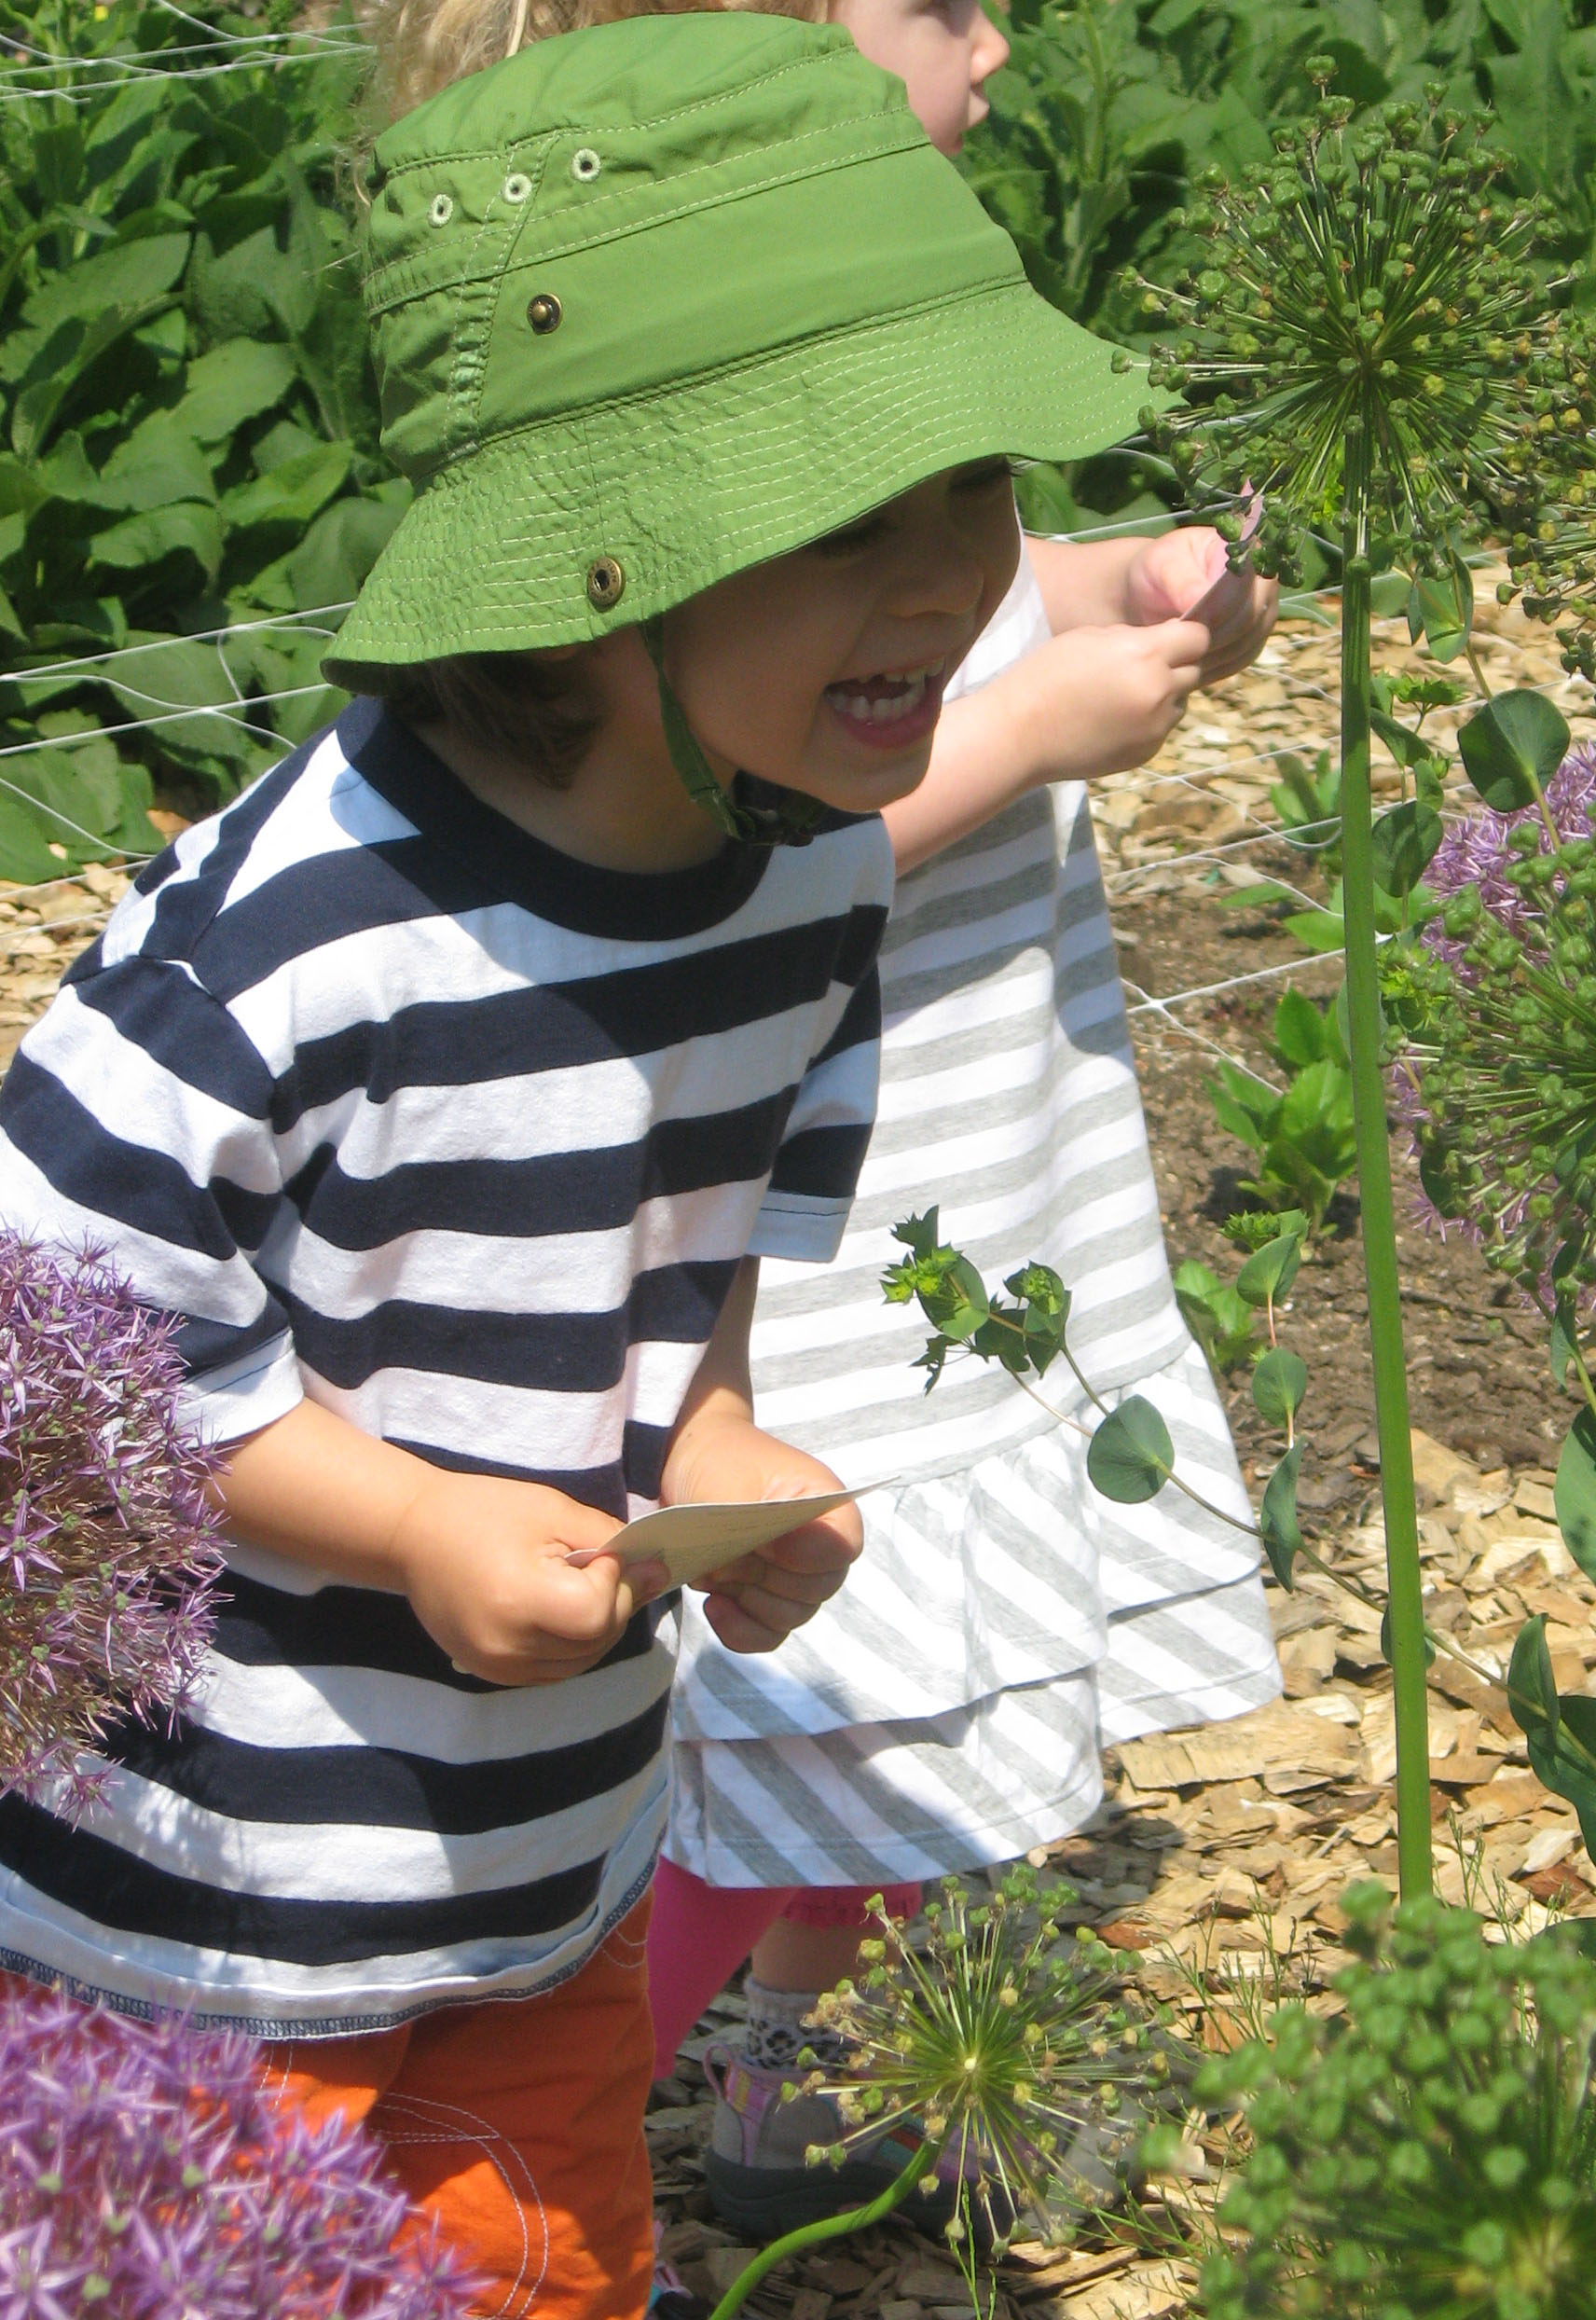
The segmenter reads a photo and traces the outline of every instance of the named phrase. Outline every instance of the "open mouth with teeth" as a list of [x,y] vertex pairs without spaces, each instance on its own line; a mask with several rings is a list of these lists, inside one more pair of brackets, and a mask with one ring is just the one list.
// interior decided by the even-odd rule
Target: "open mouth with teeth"
[[825,688],[824,699],[833,715],[850,736],[874,747],[901,748],[918,740],[933,728],[939,717],[947,663],[944,658],[919,668],[892,674],[846,678]]

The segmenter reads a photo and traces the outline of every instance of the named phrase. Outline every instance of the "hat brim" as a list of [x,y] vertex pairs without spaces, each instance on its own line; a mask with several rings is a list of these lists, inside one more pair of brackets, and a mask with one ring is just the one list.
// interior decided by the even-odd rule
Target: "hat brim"
[[[810,339],[651,394],[617,399],[473,447],[440,470],[402,518],[323,664],[328,680],[353,691],[381,685],[381,671],[455,656],[569,646],[667,611],[737,572],[799,548],[944,470],[998,454],[1064,462],[1094,454],[1134,434],[1149,397],[1146,368],[1079,327],[1019,281]],[[589,599],[589,573],[603,559],[620,567],[621,593],[602,610]]]

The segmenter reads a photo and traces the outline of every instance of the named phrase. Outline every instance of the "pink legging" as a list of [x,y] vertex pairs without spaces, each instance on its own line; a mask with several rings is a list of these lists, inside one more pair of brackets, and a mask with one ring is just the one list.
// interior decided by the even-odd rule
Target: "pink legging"
[[826,1927],[867,1925],[866,1900],[881,1890],[889,1915],[911,1916],[919,1909],[922,1889],[917,1885],[822,1888],[714,1887],[664,1858],[656,1870],[647,1950],[651,2006],[654,2023],[656,2076],[668,2076],[674,2068],[676,2051],[707,2007],[777,1918]]

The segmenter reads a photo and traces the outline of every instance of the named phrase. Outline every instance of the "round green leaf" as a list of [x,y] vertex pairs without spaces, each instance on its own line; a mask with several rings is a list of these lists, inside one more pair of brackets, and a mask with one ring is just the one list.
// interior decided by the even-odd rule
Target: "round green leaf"
[[945,1267],[936,1290],[921,1293],[920,1302],[928,1318],[941,1333],[956,1343],[972,1335],[989,1317],[989,1304],[980,1273],[968,1258],[958,1253]]
[[1263,1354],[1253,1374],[1253,1399],[1261,1416],[1272,1426],[1285,1428],[1300,1406],[1306,1388],[1308,1374],[1305,1362],[1296,1354],[1282,1348],[1273,1348]]
[[1088,1475],[1097,1491],[1116,1503],[1133,1504],[1149,1499],[1159,1492],[1174,1466],[1174,1447],[1164,1421],[1153,1404],[1144,1397],[1133,1396],[1105,1419],[1091,1438],[1087,1457]]
[[1260,1308],[1283,1295],[1296,1276],[1300,1262],[1301,1236],[1295,1231],[1277,1236],[1255,1252],[1243,1266],[1234,1284],[1239,1294],[1251,1305]]
[[1586,1406],[1578,1411],[1562,1448],[1555,1479],[1554,1504],[1561,1533],[1571,1555],[1588,1576],[1596,1578],[1596,1415]]
[[1396,898],[1410,894],[1439,846],[1445,830],[1440,816],[1431,808],[1410,799],[1381,817],[1372,829],[1373,873],[1377,886]]
[[1553,703],[1539,692],[1520,689],[1497,696],[1459,729],[1458,743],[1465,768],[1475,790],[1494,811],[1510,812],[1534,804],[1536,784],[1543,786],[1554,775],[1569,746],[1570,727]]

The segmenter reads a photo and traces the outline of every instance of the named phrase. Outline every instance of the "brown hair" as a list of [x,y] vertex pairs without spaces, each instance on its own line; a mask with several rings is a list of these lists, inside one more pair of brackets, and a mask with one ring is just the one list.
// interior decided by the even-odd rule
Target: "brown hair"
[[[376,55],[376,95],[382,113],[392,120],[463,76],[508,58],[538,39],[637,16],[688,12],[704,0],[365,0],[358,9],[359,23]],[[826,21],[826,0],[711,0],[721,10],[771,13],[814,23]]]
[[510,755],[541,784],[558,791],[570,787],[602,720],[580,672],[580,659],[532,653],[502,653],[447,657],[388,670],[378,688],[396,713],[413,726],[443,722],[477,746]]

